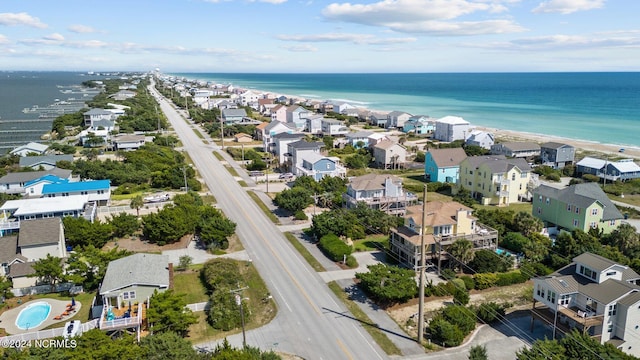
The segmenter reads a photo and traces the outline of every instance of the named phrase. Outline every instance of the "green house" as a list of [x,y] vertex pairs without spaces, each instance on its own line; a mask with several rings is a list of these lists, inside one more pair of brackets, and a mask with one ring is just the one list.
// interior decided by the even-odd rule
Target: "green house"
[[574,184],[561,190],[543,184],[534,190],[532,214],[542,220],[546,226],[553,226],[570,231],[574,229],[579,229],[586,232],[591,228],[601,229],[605,233],[609,233],[619,226],[623,216],[597,183]]

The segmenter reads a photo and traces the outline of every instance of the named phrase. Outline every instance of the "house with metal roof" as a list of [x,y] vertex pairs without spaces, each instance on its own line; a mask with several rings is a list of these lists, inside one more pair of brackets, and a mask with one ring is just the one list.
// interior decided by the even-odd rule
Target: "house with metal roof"
[[460,181],[453,191],[457,191],[462,188],[470,191],[472,196],[485,205],[506,205],[517,202],[526,201],[531,198],[532,179],[531,168],[523,158],[507,158],[503,155],[489,155],[487,156],[470,156],[460,162]]
[[347,143],[357,149],[362,148],[369,148],[369,136],[373,134],[373,132],[367,131],[358,131],[356,132],[351,132],[346,134],[345,136]]
[[31,156],[21,157],[19,161],[19,167],[28,167],[34,169],[50,170],[56,167],[56,163],[60,161],[64,161],[73,162],[73,155],[69,154],[62,155],[53,155]]
[[576,163],[576,174],[581,175],[588,174],[597,176],[601,179],[608,181],[626,181],[640,178],[640,166],[635,163],[633,159],[624,159],[616,161],[612,161],[589,157],[586,157]]
[[345,203],[348,208],[356,207],[359,203],[364,203],[370,208],[379,210],[388,214],[399,215],[404,215],[407,207],[418,202],[417,194],[405,191],[402,186],[402,180],[398,177],[392,175],[380,174],[367,174],[362,176],[351,178],[347,186],[347,190],[343,197]]
[[46,218],[70,216],[75,217],[83,217],[91,222],[95,219],[97,212],[97,206],[95,202],[91,202],[88,195],[71,195],[62,197],[49,197],[28,199],[12,200],[6,201],[0,208],[0,230],[5,231],[19,229],[21,221]]
[[444,148],[440,149],[429,149],[425,155],[425,175],[430,182],[457,183],[459,179],[460,164],[467,156],[463,148]]
[[167,255],[163,255],[142,253],[139,253],[111,261],[108,266],[102,283],[99,290],[99,294],[103,297],[103,304],[108,307],[112,306],[120,308],[125,304],[129,302],[142,302],[147,300],[153,295],[154,291],[163,292],[169,288],[173,274],[173,267]]
[[531,142],[505,142],[492,145],[490,149],[492,155],[503,155],[507,157],[525,158],[530,157],[539,156],[540,154],[541,148],[539,144]]
[[75,195],[84,195],[88,196],[88,201],[95,202],[99,205],[107,205],[109,202],[111,193],[110,184],[110,180],[88,180],[90,181],[70,182],[62,182],[46,184],[42,187],[42,196],[50,198],[63,197],[67,197]]
[[223,109],[221,112],[222,121],[223,121],[225,125],[230,125],[242,122],[242,121],[247,115],[245,109]]
[[624,217],[603,191],[597,183],[582,183],[573,185],[560,189],[545,185],[538,186],[533,192],[533,199],[532,214],[543,221],[547,226],[556,227],[570,231],[574,229],[579,229],[586,232],[593,228],[597,228],[608,234],[618,227]]
[[485,131],[474,130],[469,134],[467,134],[465,141],[465,145],[476,146],[480,147],[489,151],[494,144],[495,139],[493,134]]
[[435,130],[435,119],[432,118],[426,115],[414,115],[409,118],[402,126],[402,131],[405,133],[413,133],[417,135],[425,135],[433,133]]
[[473,215],[473,209],[454,201],[433,201],[426,203],[426,223],[423,223],[423,205],[409,206],[404,217],[404,225],[391,229],[389,242],[390,250],[402,264],[412,269],[418,269],[420,259],[422,239],[422,232],[424,227],[424,249],[425,255],[429,261],[437,259],[439,246],[445,249],[459,239],[464,239],[469,241],[474,245],[474,249],[480,249],[484,248],[497,249],[498,231],[478,222]]
[[462,140],[466,139],[467,135],[471,132],[472,128],[469,122],[460,117],[454,116],[445,116],[445,117],[438,119],[435,124],[434,139],[442,141],[451,142],[457,140]]
[[575,257],[572,263],[547,276],[533,278],[533,304],[531,309],[532,323],[532,330],[536,320],[552,329],[554,338],[558,333],[566,333],[575,329],[590,336],[601,344],[611,344],[626,353],[635,356],[640,356],[640,330],[637,325],[640,318],[640,275],[630,268],[600,256],[588,252]]
[[559,169],[563,168],[567,165],[573,164],[575,160],[575,147],[571,146],[572,145],[556,142],[547,142],[540,145],[540,156],[542,164],[549,166],[555,169]]
[[47,174],[37,179],[25,183],[24,188],[25,189],[24,193],[25,197],[42,197],[42,190],[45,184],[59,183],[65,183],[69,182],[69,179],[64,179],[57,176],[51,174]]
[[60,178],[67,179],[72,179],[72,171],[58,168],[54,168],[46,171],[16,172],[8,173],[8,174],[0,178],[0,193],[15,194],[21,194],[25,192],[25,184],[46,175],[54,175]]
[[128,151],[136,150],[145,144],[147,139],[144,135],[126,134],[122,134],[117,136],[112,137],[111,141],[115,150]]
[[9,152],[11,155],[15,155],[23,157],[33,154],[43,155],[49,147],[48,145],[35,142],[30,142],[24,145],[19,146]]

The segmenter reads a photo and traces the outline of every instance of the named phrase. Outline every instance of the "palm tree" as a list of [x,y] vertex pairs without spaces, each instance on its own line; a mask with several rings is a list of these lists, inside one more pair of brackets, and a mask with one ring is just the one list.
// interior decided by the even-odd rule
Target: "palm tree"
[[130,206],[130,208],[135,209],[136,209],[138,218],[139,216],[139,209],[144,206],[144,200],[142,196],[140,195],[138,195],[131,199]]
[[468,240],[464,239],[457,239],[454,243],[449,246],[448,250],[449,254],[461,265],[469,263],[473,259],[474,255],[473,248],[474,247],[472,242]]

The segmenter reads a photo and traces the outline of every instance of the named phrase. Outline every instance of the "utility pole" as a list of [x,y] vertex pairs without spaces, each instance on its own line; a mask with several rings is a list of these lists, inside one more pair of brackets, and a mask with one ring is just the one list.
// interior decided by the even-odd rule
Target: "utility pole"
[[424,187],[423,200],[422,212],[423,210],[422,219],[421,238],[420,257],[419,280],[419,300],[418,323],[418,338],[417,340],[419,344],[422,344],[424,333],[424,306],[425,266],[425,243],[426,223],[426,219],[427,187],[425,183]]
[[186,166],[184,166],[182,167],[183,173],[185,189],[185,192],[188,193],[188,186],[186,174]]
[[223,129],[224,125],[222,117],[220,117],[220,127],[221,145],[221,149],[224,150],[224,131]]
[[240,288],[233,290],[229,291],[235,295],[235,301],[238,306],[239,306],[240,310],[241,320],[243,339],[243,348],[246,348],[246,338],[245,329],[244,312],[242,304],[242,300],[243,300],[240,294],[242,291],[248,289],[248,287],[242,287],[244,288]]

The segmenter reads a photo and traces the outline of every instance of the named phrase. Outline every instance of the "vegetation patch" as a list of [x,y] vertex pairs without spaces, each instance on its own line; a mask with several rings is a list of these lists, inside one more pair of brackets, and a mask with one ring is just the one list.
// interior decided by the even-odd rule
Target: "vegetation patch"
[[247,193],[254,201],[263,212],[274,224],[279,225],[281,224],[279,218],[274,214],[271,211],[256,194],[252,191],[247,191]]
[[237,172],[232,166],[228,165],[224,165],[227,170],[231,175],[235,177],[239,177],[239,174]]
[[284,234],[287,239],[293,246],[303,257],[316,272],[322,272],[327,271],[317,260],[298,240],[295,235],[289,232],[285,232]]

